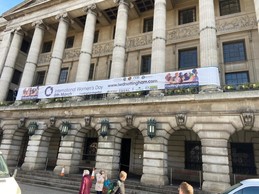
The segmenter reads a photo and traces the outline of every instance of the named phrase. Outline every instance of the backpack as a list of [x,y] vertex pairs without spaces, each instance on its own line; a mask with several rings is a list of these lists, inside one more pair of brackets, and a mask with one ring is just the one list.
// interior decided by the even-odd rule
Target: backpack
[[107,194],[119,194],[120,192],[119,191],[120,189],[118,184],[118,180],[112,180],[108,186],[108,190]]

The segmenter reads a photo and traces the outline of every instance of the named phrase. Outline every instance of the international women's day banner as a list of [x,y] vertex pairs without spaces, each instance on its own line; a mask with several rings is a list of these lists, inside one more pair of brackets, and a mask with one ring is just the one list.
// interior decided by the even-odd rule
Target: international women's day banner
[[161,89],[169,89],[210,85],[220,86],[219,75],[218,68],[214,67],[208,67],[204,68],[198,68],[186,70],[154,74],[142,75],[118,78],[106,80],[79,82],[55,85],[40,86],[21,88],[19,88],[16,100],[24,100],[39,99],[50,98],[67,97],[89,95],[96,94],[113,93],[117,93],[132,92],[150,90]]

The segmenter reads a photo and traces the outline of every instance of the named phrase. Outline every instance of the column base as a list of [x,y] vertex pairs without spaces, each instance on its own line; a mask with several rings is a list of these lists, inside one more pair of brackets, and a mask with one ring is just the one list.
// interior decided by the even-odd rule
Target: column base
[[219,193],[230,187],[230,184],[229,183],[217,182],[204,181],[202,185],[202,190],[204,191]]
[[141,183],[144,185],[153,185],[158,186],[163,185],[167,185],[169,184],[169,180],[167,176],[160,175],[148,174],[143,174],[141,178]]

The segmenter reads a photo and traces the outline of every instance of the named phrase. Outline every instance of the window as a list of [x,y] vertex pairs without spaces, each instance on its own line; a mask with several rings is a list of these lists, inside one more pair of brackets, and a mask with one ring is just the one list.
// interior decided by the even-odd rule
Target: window
[[240,12],[240,4],[239,0],[219,0],[220,15],[222,16],[231,14]]
[[151,70],[151,55],[145,55],[147,56],[142,56],[141,65],[141,70],[140,74],[150,74]]
[[179,25],[188,23],[195,22],[196,20],[196,9],[194,8],[189,8],[191,9],[187,9],[179,11]]
[[231,143],[231,148],[232,166],[232,170],[234,174],[243,174],[256,175],[256,169],[254,159],[254,151],[253,144],[251,143]]
[[231,42],[227,43],[223,43],[223,49],[224,63],[234,62],[241,61],[245,61],[246,59],[245,43],[242,39],[242,41]]
[[244,188],[234,193],[237,194],[254,194],[259,193],[259,187],[257,186],[251,186]]
[[25,53],[28,53],[29,51],[30,46],[30,42],[24,39],[23,38],[22,44],[20,50]]
[[197,48],[190,48],[192,49],[180,50],[179,51],[179,69],[189,69],[198,67],[197,56]]
[[68,74],[68,68],[62,68],[60,74],[58,84],[66,83]]
[[52,43],[52,41],[47,41],[49,42],[44,42],[43,45],[42,49],[42,53],[46,53],[51,51]]
[[153,31],[153,18],[146,18],[148,19],[144,19],[143,31],[144,33],[147,32]]
[[74,41],[74,37],[67,37],[66,42],[65,48],[67,49],[68,48],[72,48],[73,46]]
[[246,71],[244,72],[240,72],[226,73],[225,76],[225,81],[227,85],[238,85],[246,83],[249,83],[249,79],[248,72]]
[[37,72],[36,83],[34,84],[38,86],[39,85],[43,85],[44,84],[45,72],[46,71],[39,71],[41,72]]
[[202,168],[202,161],[201,146],[201,142],[199,141],[185,141],[185,167],[186,169],[195,170],[201,170]]
[[99,31],[95,31],[94,36],[94,43],[97,43],[98,41],[99,35]]
[[94,68],[95,66],[93,62],[90,66],[89,75],[88,80],[93,80],[94,74]]
[[12,81],[10,81],[14,84],[19,85],[21,79],[22,73],[22,72],[16,69],[15,69],[13,74]]
[[18,92],[17,89],[13,90],[11,90],[9,89],[7,96],[6,101],[15,101],[16,100],[17,92]]

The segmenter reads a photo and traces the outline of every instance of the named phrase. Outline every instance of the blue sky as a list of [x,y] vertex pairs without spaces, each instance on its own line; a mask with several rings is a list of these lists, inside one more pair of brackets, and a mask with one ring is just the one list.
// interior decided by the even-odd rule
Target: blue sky
[[0,15],[3,15],[1,14],[8,10],[15,6],[24,1],[25,0],[0,0]]

